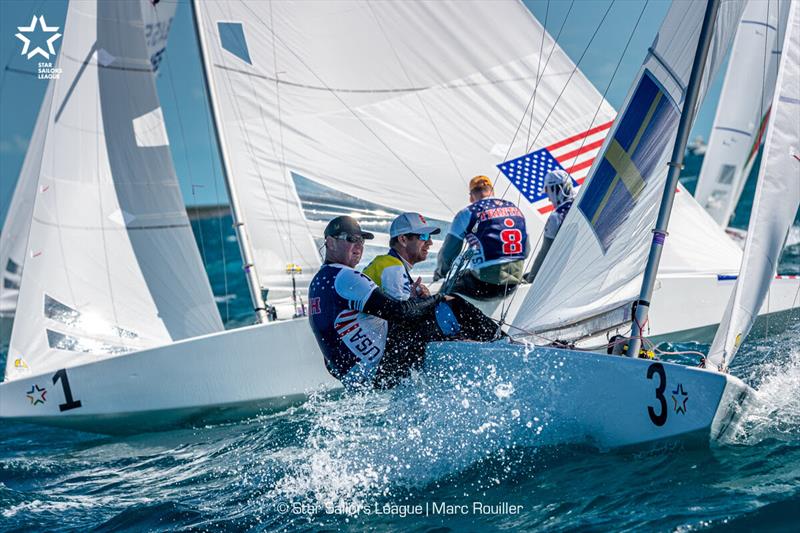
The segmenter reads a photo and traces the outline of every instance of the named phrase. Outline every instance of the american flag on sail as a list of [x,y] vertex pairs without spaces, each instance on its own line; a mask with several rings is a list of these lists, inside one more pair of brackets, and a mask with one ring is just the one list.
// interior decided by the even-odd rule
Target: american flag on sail
[[609,121],[567,137],[530,153],[497,165],[503,173],[525,197],[539,214],[545,216],[554,209],[543,190],[544,177],[552,170],[561,169],[565,170],[573,177],[573,186],[578,187],[583,183],[613,123]]

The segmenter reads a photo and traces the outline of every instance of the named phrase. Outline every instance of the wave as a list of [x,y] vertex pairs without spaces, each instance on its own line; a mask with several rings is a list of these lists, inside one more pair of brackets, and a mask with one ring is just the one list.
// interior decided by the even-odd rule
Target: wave
[[[501,457],[507,459],[512,450],[547,445],[548,426],[553,424],[545,408],[532,406],[530,391],[525,390],[526,372],[514,372],[511,366],[488,364],[466,373],[444,375],[417,374],[393,391],[348,395],[335,399],[314,398],[305,404],[313,428],[300,445],[281,450],[283,472],[269,496],[280,501],[308,501],[317,506],[347,506],[355,511],[376,497],[393,495],[393,491],[422,488],[463,471],[476,464]],[[505,472],[513,472],[514,461],[503,460]],[[488,482],[500,482],[500,472]]]
[[800,355],[800,348],[797,343],[800,338],[800,323],[797,323],[777,338],[760,341],[752,350],[758,361],[751,365],[750,372],[757,394],[755,399],[744,412],[736,430],[730,437],[731,443],[751,445],[770,439],[789,441],[796,441],[800,434]]
[[800,226],[791,226],[787,239],[786,244],[787,247],[791,246],[795,246],[800,244]]

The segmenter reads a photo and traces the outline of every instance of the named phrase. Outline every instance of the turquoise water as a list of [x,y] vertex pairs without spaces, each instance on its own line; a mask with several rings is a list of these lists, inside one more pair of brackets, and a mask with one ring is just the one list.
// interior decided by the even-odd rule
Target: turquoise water
[[[109,437],[0,421],[0,530],[152,531],[199,530],[313,531],[343,529],[358,531],[629,530],[683,531],[704,530],[797,530],[800,504],[800,324],[796,319],[788,331],[747,340],[732,371],[759,390],[761,401],[746,413],[737,429],[723,441],[701,449],[680,445],[654,450],[600,451],[586,446],[540,447],[545,417],[501,386],[487,381],[489,393],[466,392],[469,384],[443,384],[423,378],[392,391],[344,397],[315,397],[294,408],[238,422],[127,437]],[[219,307],[228,327],[250,322],[250,305],[229,218],[211,218],[193,222]],[[781,272],[800,273],[800,244],[794,244],[783,254]],[[675,348],[704,350],[708,346],[687,344]]]

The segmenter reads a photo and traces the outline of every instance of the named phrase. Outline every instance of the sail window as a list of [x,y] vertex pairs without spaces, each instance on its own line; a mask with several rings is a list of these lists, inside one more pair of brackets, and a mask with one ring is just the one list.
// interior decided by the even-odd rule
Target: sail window
[[219,22],[218,26],[220,43],[223,49],[229,52],[249,64],[252,64],[244,34],[242,23]]
[[142,147],[149,147],[166,146],[169,144],[166,130],[164,124],[164,120],[161,107],[158,107],[153,110],[133,120],[133,128],[137,146]]
[[21,266],[17,263],[11,259],[9,258],[7,262],[6,269],[7,272],[11,274],[17,274],[21,272]]
[[86,353],[116,355],[130,352],[135,349],[122,346],[116,346],[94,339],[82,338],[47,329],[48,344],[50,348],[59,350]]
[[736,168],[734,165],[726,164],[722,166],[717,182],[721,184],[725,184],[730,185],[732,182],[736,172]]
[[3,281],[3,285],[4,289],[12,289],[19,290],[20,287],[19,282],[16,281],[6,277]]
[[80,312],[72,308],[45,294],[44,309],[44,314],[46,318],[56,321],[67,326],[93,334],[98,334],[117,337],[121,339],[135,339],[139,337],[138,333],[109,324],[103,320]]

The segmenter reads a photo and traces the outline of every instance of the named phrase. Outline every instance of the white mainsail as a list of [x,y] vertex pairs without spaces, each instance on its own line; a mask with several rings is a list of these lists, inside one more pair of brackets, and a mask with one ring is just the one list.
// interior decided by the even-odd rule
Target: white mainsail
[[[612,131],[592,169],[590,177],[568,215],[542,267],[513,324],[525,331],[541,331],[573,323],[626,306],[638,293],[648,250],[667,171],[666,162],[676,134],[678,120],[706,5],[700,2],[677,2],[671,6]],[[725,2],[720,9],[701,89],[702,96],[724,57],[743,8],[741,3]],[[666,249],[681,248],[672,237]],[[715,251],[710,250],[696,255],[698,259]],[[670,229],[681,227],[679,223],[671,225]],[[681,217],[676,210],[674,219]],[[680,192],[676,198],[687,195]]]
[[[9,316],[14,314],[25,260],[25,253],[32,211],[48,120],[54,82],[50,80],[31,138],[0,235],[0,267],[3,279],[0,285],[0,316]],[[147,55],[156,71],[164,52],[168,36],[177,6],[177,0],[164,0],[154,3],[149,0],[141,0]]]
[[786,0],[752,0],[747,3],[735,37],[713,127],[695,192],[698,201],[723,228],[727,226],[738,202],[758,151],[769,114],[783,39],[790,1]]
[[148,50],[143,39],[142,5],[138,2],[71,2],[68,9],[58,66],[63,70],[60,79],[54,80],[26,254],[17,314],[9,349],[6,378],[12,380],[29,372],[40,373],[223,329],[191,230],[172,163]]
[[[335,189],[372,202],[448,220],[467,203],[466,183],[475,174],[495,174],[495,165],[511,153],[526,153],[526,141],[546,146],[610,121],[615,113],[521,2],[274,2],[210,1],[196,3],[202,42],[209,65],[208,74],[233,182],[252,245],[262,287],[286,286],[286,263],[300,264],[310,275],[319,261],[290,176],[292,171]],[[530,233],[539,235],[544,219],[527,205]],[[540,77],[532,117],[532,136],[527,139],[529,104],[538,73]],[[584,151],[575,161],[579,164],[593,158],[599,147]],[[510,182],[499,176],[496,186],[498,193],[509,190]],[[514,139],[524,116],[524,129]],[[480,32],[474,31],[476,21],[482,22]]]
[[724,316],[708,354],[707,367],[723,370],[727,368],[735,356],[741,343],[750,331],[776,271],[781,252],[800,205],[800,9],[795,1],[791,7],[772,107],[772,116],[768,130],[756,194],[751,214],[741,271]]

